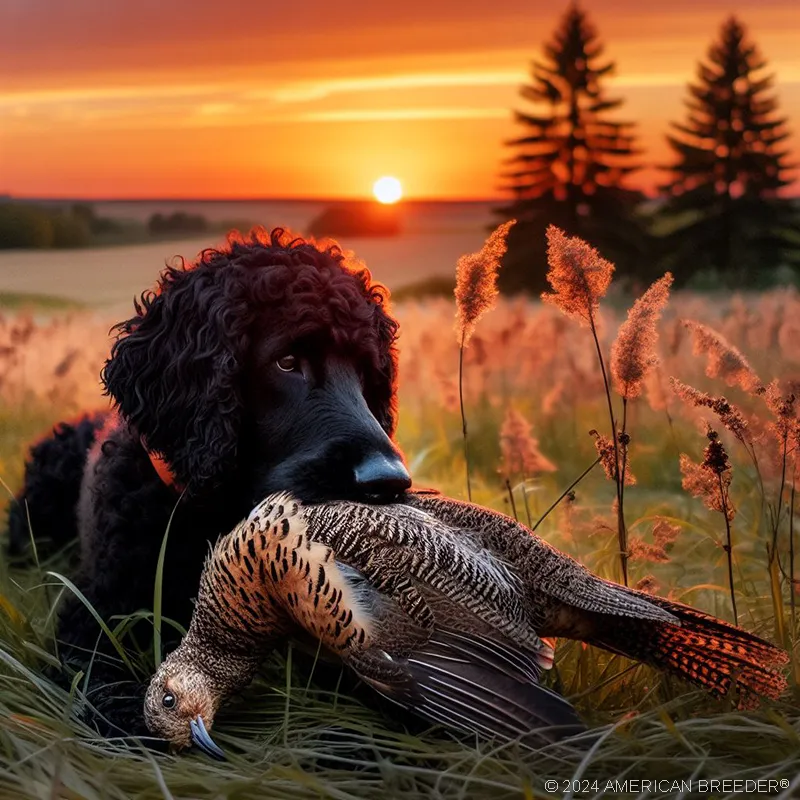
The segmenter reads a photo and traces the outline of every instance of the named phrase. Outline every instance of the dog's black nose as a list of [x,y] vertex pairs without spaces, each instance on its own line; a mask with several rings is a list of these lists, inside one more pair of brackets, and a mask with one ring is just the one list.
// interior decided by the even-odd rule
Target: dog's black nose
[[366,495],[385,496],[397,494],[406,490],[411,486],[411,479],[405,467],[399,457],[375,453],[363,460],[354,470],[355,483],[359,491]]

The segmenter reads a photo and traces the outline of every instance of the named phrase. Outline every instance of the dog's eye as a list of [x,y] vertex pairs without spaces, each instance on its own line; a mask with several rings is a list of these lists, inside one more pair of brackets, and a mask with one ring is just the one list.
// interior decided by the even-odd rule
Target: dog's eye
[[276,363],[279,369],[285,372],[292,372],[299,369],[299,359],[293,355],[287,355],[278,359]]
[[170,693],[164,693],[162,700],[162,704],[165,708],[170,709],[174,708],[176,704],[176,699],[174,695]]

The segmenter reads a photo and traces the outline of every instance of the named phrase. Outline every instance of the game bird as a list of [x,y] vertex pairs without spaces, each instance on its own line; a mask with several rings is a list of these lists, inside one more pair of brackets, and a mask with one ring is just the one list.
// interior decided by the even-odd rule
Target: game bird
[[194,744],[213,757],[224,755],[208,734],[223,700],[248,685],[268,651],[285,638],[306,639],[338,659],[385,697],[431,721],[488,738],[557,740],[585,730],[569,702],[538,683],[542,670],[552,666],[553,652],[548,637],[569,637],[645,662],[705,687],[717,697],[735,689],[745,703],[761,695],[776,699],[788,685],[780,667],[788,661],[787,653],[767,641],[695,609],[601,579],[506,515],[429,492],[409,492],[400,503],[375,506],[350,501],[306,506],[287,494],[269,496],[232,532],[219,540],[205,564],[192,621],[186,637],[161,665],[147,690],[144,712],[148,728],[178,749]]

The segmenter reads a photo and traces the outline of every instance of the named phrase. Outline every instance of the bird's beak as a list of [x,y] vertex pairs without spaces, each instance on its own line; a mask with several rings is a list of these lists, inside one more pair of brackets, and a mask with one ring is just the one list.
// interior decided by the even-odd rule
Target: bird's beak
[[202,751],[213,758],[220,760],[226,760],[225,754],[222,750],[211,738],[205,726],[202,716],[198,715],[196,718],[190,721],[191,737],[193,743]]

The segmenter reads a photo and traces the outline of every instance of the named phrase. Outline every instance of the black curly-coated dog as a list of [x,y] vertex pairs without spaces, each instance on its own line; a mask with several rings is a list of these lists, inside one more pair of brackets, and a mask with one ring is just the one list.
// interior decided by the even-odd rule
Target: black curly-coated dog
[[[81,563],[74,583],[111,628],[115,617],[152,608],[158,555],[172,514],[163,576],[163,614],[187,625],[208,544],[230,529],[267,493],[288,489],[309,502],[341,498],[388,499],[407,489],[411,482],[392,438],[396,415],[396,322],[386,310],[386,290],[371,281],[369,271],[350,269],[336,246],[323,249],[279,231],[251,233],[247,239],[231,238],[225,249],[204,251],[194,264],[165,270],[156,291],[143,294],[133,317],[117,326],[119,335],[101,375],[116,411],[60,427],[32,450],[23,491],[10,516],[10,547],[19,550],[32,531],[59,544],[78,532]],[[109,640],[84,604],[71,595],[60,616],[61,653],[74,669],[91,667],[90,700],[110,723],[105,732],[141,732],[141,689],[113,658]]]

